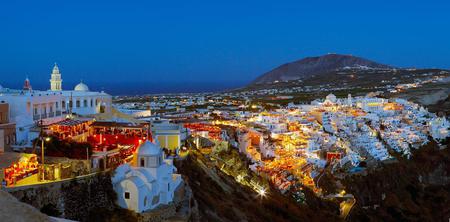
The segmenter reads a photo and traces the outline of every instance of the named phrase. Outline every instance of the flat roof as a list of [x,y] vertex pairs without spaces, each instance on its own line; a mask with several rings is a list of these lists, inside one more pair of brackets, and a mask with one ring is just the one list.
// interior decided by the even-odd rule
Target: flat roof
[[90,126],[95,127],[109,127],[126,128],[144,128],[146,124],[143,123],[139,124],[128,122],[120,122],[102,121],[96,121]]

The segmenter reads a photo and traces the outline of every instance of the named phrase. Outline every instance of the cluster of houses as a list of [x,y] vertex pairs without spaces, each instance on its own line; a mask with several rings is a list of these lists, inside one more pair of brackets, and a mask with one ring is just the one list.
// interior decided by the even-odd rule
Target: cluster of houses
[[[379,163],[394,159],[390,152],[397,152],[409,159],[412,154],[412,149],[418,149],[432,139],[439,142],[448,137],[450,124],[446,118],[429,112],[421,106],[402,99],[387,99],[370,96],[353,98],[350,94],[347,98],[338,98],[331,94],[324,99],[319,99],[307,104],[290,104],[285,107],[269,111],[258,112],[246,111],[224,111],[216,112],[222,120],[217,125],[236,126],[237,137],[229,137],[225,138],[231,144],[237,144],[239,151],[247,156],[252,162],[250,168],[257,172],[262,169],[266,175],[273,173],[275,180],[280,181],[279,175],[289,174],[290,178],[296,173],[283,170],[292,168],[292,159],[298,166],[295,171],[304,173],[296,176],[304,177],[304,182],[309,182],[309,177],[318,176],[328,161],[349,173],[362,166],[375,166]],[[283,190],[287,189],[283,184]]]

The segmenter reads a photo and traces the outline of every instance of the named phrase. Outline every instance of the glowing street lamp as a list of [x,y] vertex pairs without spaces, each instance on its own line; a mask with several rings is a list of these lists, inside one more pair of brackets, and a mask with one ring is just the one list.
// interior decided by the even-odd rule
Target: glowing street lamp
[[266,196],[266,190],[263,188],[259,188],[261,189],[257,189],[259,190],[257,191],[259,196],[264,197]]
[[42,168],[42,180],[45,180],[45,173],[44,156],[44,142],[48,142],[52,139],[49,137],[41,137],[41,152]]

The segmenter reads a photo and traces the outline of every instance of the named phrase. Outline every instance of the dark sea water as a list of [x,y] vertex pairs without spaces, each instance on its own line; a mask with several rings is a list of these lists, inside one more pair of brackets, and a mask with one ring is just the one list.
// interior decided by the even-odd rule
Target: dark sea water
[[[139,95],[148,94],[171,93],[188,93],[211,92],[220,92],[245,86],[247,82],[175,82],[177,83],[169,82],[164,83],[144,82],[123,82],[107,83],[85,82],[91,91],[104,91],[112,95]],[[42,90],[49,90],[49,83],[45,82],[31,82],[33,89]],[[22,83],[11,83],[13,84],[2,83],[1,85],[7,88],[18,89],[22,88]],[[63,90],[72,90],[77,83],[63,82]]]

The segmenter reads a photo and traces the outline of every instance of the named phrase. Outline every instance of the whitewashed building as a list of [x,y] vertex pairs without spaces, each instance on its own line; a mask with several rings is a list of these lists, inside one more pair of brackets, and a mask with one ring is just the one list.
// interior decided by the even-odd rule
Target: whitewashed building
[[171,159],[164,159],[162,149],[157,145],[147,140],[139,147],[136,160],[133,166],[126,164],[121,165],[116,169],[114,177],[112,179],[113,187],[117,194],[117,202],[120,207],[132,210],[138,213],[153,209],[162,204],[167,204],[173,201],[175,191],[182,182],[181,175],[175,173],[176,169]]
[[50,86],[50,90],[44,91],[32,89],[28,78],[25,80],[24,89],[10,89],[0,87],[0,100],[9,103],[10,107],[10,118],[11,122],[16,124],[16,141],[18,145],[26,146],[31,144],[30,142],[38,136],[37,133],[30,132],[30,129],[35,126],[37,122],[42,120],[43,125],[48,125],[62,120],[66,118],[68,114],[88,115],[100,113],[107,113],[111,111],[112,97],[104,92],[94,92],[90,91],[87,85],[83,83],[78,84],[73,90],[63,90],[61,74],[56,63],[51,73]]

